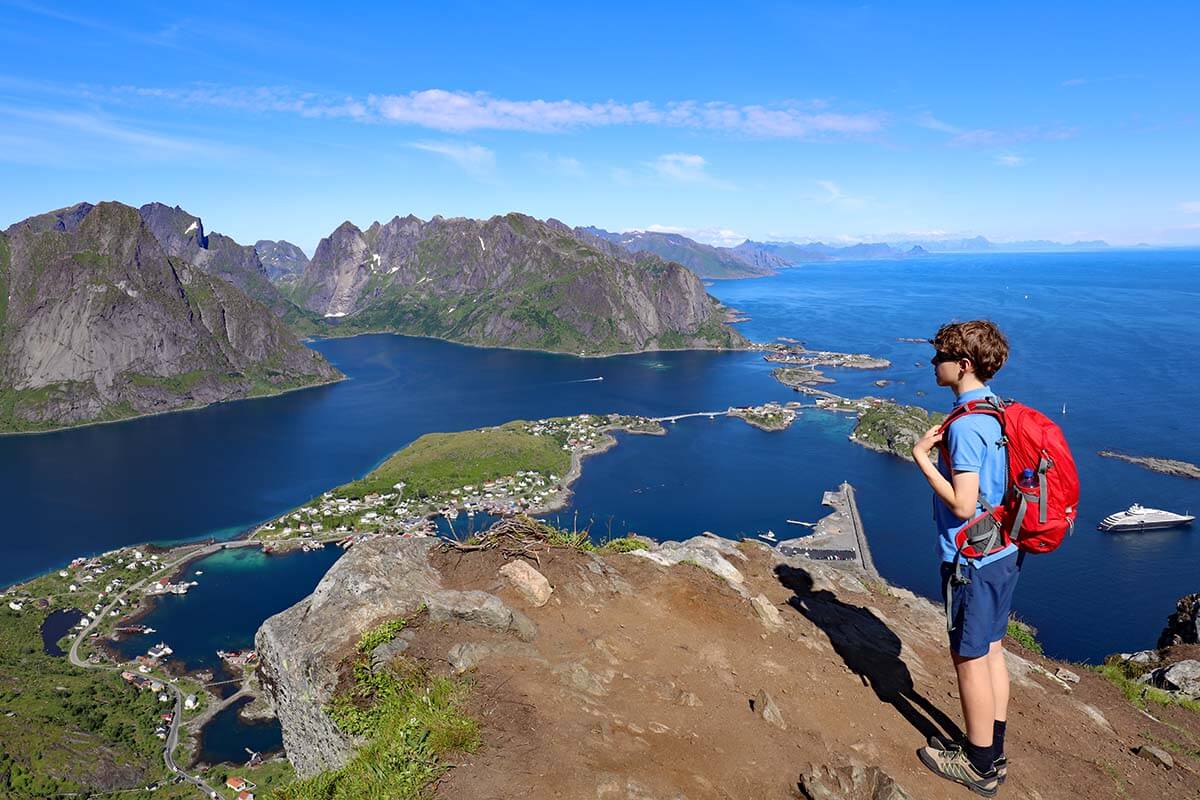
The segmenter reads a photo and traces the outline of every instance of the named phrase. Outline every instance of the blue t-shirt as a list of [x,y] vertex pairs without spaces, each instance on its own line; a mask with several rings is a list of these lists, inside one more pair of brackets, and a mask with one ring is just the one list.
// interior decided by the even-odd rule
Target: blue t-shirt
[[[952,483],[953,471],[978,473],[981,492],[994,507],[1002,502],[1007,484],[1007,457],[1004,447],[999,444],[1001,429],[998,421],[987,414],[968,414],[952,422],[945,437],[950,456],[950,465],[943,463],[944,459],[939,459],[938,470]],[[956,553],[955,536],[967,522],[957,517],[934,492],[934,517],[938,532],[938,554],[943,562],[954,561]],[[1014,543],[998,552],[978,559],[964,559],[979,567],[1011,555],[1018,550]],[[955,402],[955,407],[972,400],[995,396],[988,386],[962,393]],[[982,507],[977,505],[975,514],[982,513]]]

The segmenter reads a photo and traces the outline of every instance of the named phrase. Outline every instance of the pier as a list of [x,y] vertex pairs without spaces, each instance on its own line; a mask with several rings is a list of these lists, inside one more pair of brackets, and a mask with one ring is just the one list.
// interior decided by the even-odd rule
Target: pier
[[826,561],[856,562],[870,578],[879,577],[871,554],[857,506],[854,486],[844,481],[836,491],[826,491],[821,503],[832,509],[831,513],[821,519],[816,525],[811,535],[786,540],[778,543],[778,549],[784,556]]

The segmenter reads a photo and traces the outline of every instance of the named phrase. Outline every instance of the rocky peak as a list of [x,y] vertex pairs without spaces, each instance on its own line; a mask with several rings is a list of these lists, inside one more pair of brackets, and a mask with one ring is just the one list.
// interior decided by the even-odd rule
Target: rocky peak
[[48,231],[53,230],[71,232],[75,230],[81,222],[90,212],[94,207],[91,203],[82,202],[71,206],[28,218],[19,224],[40,231]]
[[[319,355],[301,345],[272,315],[233,286],[168,253],[139,210],[119,203],[107,202],[62,216],[63,225],[45,224],[49,214],[17,224],[5,231],[9,269],[4,277],[10,295],[0,336],[0,387],[10,388],[13,400],[0,417],[0,430],[29,430],[164,411],[239,397],[277,385],[293,386],[330,380],[338,375]],[[161,223],[171,216],[154,208],[149,214]]]
[[259,240],[254,246],[256,252],[267,273],[268,278],[274,282],[291,282],[299,279],[309,261],[308,257],[298,246],[286,241]]

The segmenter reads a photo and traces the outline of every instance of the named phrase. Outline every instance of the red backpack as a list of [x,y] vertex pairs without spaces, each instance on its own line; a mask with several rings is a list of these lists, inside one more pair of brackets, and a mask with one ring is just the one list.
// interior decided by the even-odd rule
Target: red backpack
[[[981,494],[982,513],[969,521],[955,537],[960,556],[978,558],[1015,542],[1022,551],[1033,553],[1046,553],[1055,550],[1073,529],[1077,513],[1080,489],[1076,465],[1061,429],[1041,412],[1015,401],[988,397],[969,401],[955,408],[942,423],[940,430],[944,438],[952,421],[968,414],[986,414],[998,420],[1001,430],[1000,443],[1006,447],[1008,467],[1007,487],[1002,502],[993,508]],[[949,465],[948,447],[943,439],[940,451]]]

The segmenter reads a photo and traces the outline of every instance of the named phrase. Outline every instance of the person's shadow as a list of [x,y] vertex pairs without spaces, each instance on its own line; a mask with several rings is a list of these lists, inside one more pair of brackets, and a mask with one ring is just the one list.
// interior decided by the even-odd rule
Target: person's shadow
[[806,570],[786,565],[778,565],[775,571],[780,582],[796,594],[787,602],[827,635],[834,649],[848,668],[866,680],[881,701],[889,703],[915,728],[926,737],[937,735],[949,741],[959,741],[965,736],[960,729],[947,715],[916,691],[909,669],[900,657],[901,642],[898,636],[881,620],[867,609],[842,602],[830,591],[814,590],[812,577]]

